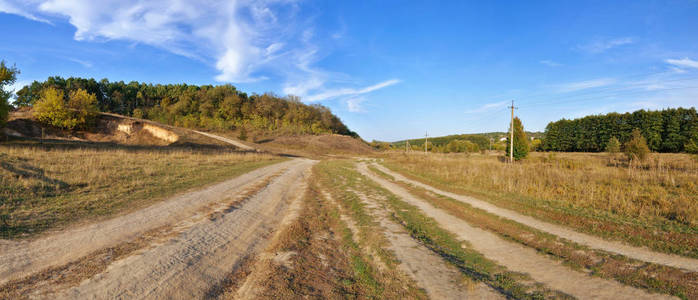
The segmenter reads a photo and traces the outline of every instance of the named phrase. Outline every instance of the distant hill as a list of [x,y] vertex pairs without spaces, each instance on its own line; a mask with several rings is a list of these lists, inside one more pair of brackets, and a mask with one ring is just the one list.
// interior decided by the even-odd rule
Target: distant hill
[[[493,145],[499,143],[501,139],[505,138],[510,133],[506,132],[490,132],[488,133],[466,134],[458,134],[436,137],[428,137],[428,142],[436,146],[442,146],[454,140],[465,140],[470,141],[478,145],[482,149],[488,149],[491,141]],[[404,147],[406,142],[413,146],[415,145],[424,146],[425,138],[419,138],[417,139],[413,139],[396,141],[391,143],[392,146],[397,148]],[[526,132],[526,134],[529,138],[533,137],[537,139],[542,139],[544,133],[540,132]]]

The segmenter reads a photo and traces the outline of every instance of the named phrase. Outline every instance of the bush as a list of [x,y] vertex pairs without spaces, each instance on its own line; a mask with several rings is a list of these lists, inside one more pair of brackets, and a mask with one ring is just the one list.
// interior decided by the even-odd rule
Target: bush
[[642,135],[639,129],[636,128],[632,131],[631,138],[624,146],[624,151],[627,156],[629,160],[637,160],[641,161],[645,160],[650,151],[648,147],[645,139]]
[[90,94],[81,89],[70,92],[68,99],[65,99],[64,91],[51,88],[47,88],[42,93],[42,97],[34,104],[34,116],[41,122],[54,126],[67,129],[84,128],[91,126],[98,111],[96,104],[96,98],[94,94]]
[[606,146],[606,152],[613,154],[620,152],[621,144],[617,138],[615,137],[611,137],[608,142]]

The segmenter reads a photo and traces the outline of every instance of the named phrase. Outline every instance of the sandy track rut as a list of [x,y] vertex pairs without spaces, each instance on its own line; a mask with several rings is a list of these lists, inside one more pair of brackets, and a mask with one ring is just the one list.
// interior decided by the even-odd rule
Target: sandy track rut
[[515,272],[527,273],[535,280],[557,290],[582,299],[674,299],[670,296],[658,294],[650,294],[642,290],[623,285],[615,281],[592,277],[564,266],[554,260],[537,253],[534,249],[528,248],[516,243],[504,240],[494,234],[479,228],[473,227],[466,222],[443,211],[414,196],[401,187],[378,176],[369,171],[366,164],[360,163],[357,168],[361,173],[399,197],[404,201],[421,209],[425,215],[433,218],[443,228],[454,233],[460,238],[470,242],[473,249],[479,252],[484,256]]
[[378,164],[371,164],[375,167],[399,180],[451,198],[468,204],[491,213],[517,222],[528,226],[569,240],[589,247],[623,255],[634,259],[689,270],[694,272],[698,272],[698,259],[694,259],[686,257],[657,252],[644,248],[632,246],[618,242],[605,240],[601,238],[578,232],[562,226],[538,220],[532,217],[520,214],[514,211],[496,206],[487,202],[470,197],[444,191],[422,183],[407,178]]
[[390,212],[369,196],[358,193],[360,198],[376,221],[385,229],[384,234],[390,243],[386,248],[392,251],[400,262],[399,267],[402,271],[413,279],[419,286],[425,290],[431,299],[504,299],[507,298],[482,283],[474,283],[470,286],[466,286],[463,282],[462,273],[454,267],[449,265],[439,256],[412,238],[404,228],[390,218]]
[[218,285],[242,260],[246,256],[262,250],[267,244],[270,234],[278,227],[290,204],[298,198],[302,197],[313,161],[307,160],[298,160],[294,166],[273,181],[263,190],[244,202],[241,207],[218,216],[213,220],[206,220],[195,225],[171,240],[112,264],[106,271],[83,282],[78,286],[59,293],[55,298],[136,298],[159,299],[190,299],[211,296],[216,290]]
[[185,218],[207,205],[235,195],[249,185],[280,170],[297,167],[306,163],[300,160],[292,160],[254,170],[245,174],[201,190],[180,195],[137,211],[101,222],[78,227],[29,241],[0,241],[0,285],[12,279],[20,278],[52,266],[58,266],[77,259],[97,250],[114,245],[126,240],[132,239],[151,229],[170,224]]

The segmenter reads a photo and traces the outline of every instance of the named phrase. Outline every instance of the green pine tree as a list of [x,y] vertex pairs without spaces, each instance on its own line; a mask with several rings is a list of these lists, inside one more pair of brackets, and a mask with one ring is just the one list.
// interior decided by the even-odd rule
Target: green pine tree
[[624,146],[624,151],[627,156],[629,160],[638,160],[642,161],[646,158],[650,151],[649,147],[647,145],[646,139],[642,135],[639,129],[635,128],[631,134],[631,138]]
[[611,137],[608,142],[606,146],[606,152],[613,154],[620,152],[621,145],[619,141],[616,137]]
[[[526,135],[522,124],[520,118],[516,117],[513,122],[514,128],[514,133],[513,156],[515,160],[519,160],[527,156],[529,150],[528,139]],[[509,157],[510,155],[510,137],[508,134],[507,139],[506,156]]]

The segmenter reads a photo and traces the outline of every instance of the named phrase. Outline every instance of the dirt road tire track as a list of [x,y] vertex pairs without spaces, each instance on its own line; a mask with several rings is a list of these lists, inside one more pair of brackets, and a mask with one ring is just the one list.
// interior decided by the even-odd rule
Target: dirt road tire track
[[208,291],[224,279],[241,261],[244,257],[262,250],[267,245],[269,237],[278,227],[290,204],[303,194],[304,184],[297,184],[307,179],[313,162],[308,160],[298,160],[285,173],[272,181],[266,188],[243,203],[241,207],[218,216],[213,220],[208,219],[191,227],[173,239],[117,262],[108,267],[106,271],[83,282],[78,286],[59,293],[54,298],[101,298],[193,299],[206,297]]
[[205,206],[235,195],[246,187],[263,178],[286,168],[290,168],[302,164],[297,159],[261,168],[198,191],[183,194],[150,206],[141,210],[104,221],[74,228],[29,241],[0,241],[0,285],[12,279],[21,278],[49,267],[62,265],[100,249],[105,248],[136,237],[149,230],[174,223],[193,214],[198,210]]
[[389,242],[387,249],[391,250],[399,261],[399,268],[416,282],[419,287],[423,288],[431,299],[504,299],[507,298],[480,282],[474,283],[469,286],[465,284],[461,272],[448,264],[439,256],[415,240],[402,226],[391,219],[389,211],[370,196],[359,194],[361,200],[374,218],[384,229],[384,234]]
[[487,202],[470,197],[444,191],[408,178],[385,167],[379,164],[371,164],[381,171],[392,176],[397,180],[408,183],[435,193],[457,200],[499,216],[557,236],[591,248],[623,255],[638,260],[684,269],[698,273],[698,260],[686,257],[652,251],[646,248],[632,246],[618,242],[605,240],[601,238],[578,232],[562,226],[542,221],[529,216],[523,215],[514,211],[496,206]]
[[530,274],[533,279],[550,287],[581,299],[673,299],[673,297],[659,294],[650,294],[642,290],[623,285],[615,281],[598,278],[573,270],[560,264],[560,262],[543,256],[533,249],[525,247],[516,243],[504,240],[492,233],[472,226],[462,220],[443,211],[412,195],[401,187],[386,180],[372,173],[364,163],[358,163],[359,172],[399,197],[404,201],[421,209],[425,215],[432,217],[443,228],[452,232],[462,239],[469,242],[474,250],[512,271]]

